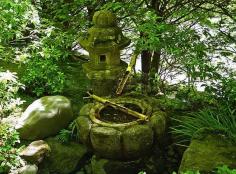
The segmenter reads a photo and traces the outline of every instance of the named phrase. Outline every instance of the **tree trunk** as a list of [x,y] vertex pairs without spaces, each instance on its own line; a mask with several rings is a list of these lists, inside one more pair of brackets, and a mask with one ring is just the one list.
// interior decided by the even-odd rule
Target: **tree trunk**
[[87,6],[88,16],[88,20],[92,22],[92,19],[95,12],[95,7],[91,5],[89,5]]
[[152,55],[150,51],[144,50],[143,52],[142,50],[141,56],[142,72],[142,76],[143,92],[146,93],[147,93],[148,85],[148,76],[150,71],[151,65],[151,55]]
[[155,51],[153,55],[152,61],[151,64],[151,68],[154,72],[158,73],[160,69],[161,51]]

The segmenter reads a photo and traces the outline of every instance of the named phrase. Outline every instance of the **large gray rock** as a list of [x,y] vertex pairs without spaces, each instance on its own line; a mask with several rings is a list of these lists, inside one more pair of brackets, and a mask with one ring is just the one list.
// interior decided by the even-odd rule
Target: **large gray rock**
[[31,143],[25,148],[20,152],[20,156],[27,161],[31,163],[37,164],[41,162],[44,158],[44,157],[48,155],[50,151],[50,148],[46,142],[42,140],[38,140]]
[[56,138],[49,138],[45,140],[51,148],[51,152],[49,156],[45,158],[40,166],[40,172],[38,172],[43,174],[47,173],[68,174],[76,170],[77,166],[81,161],[84,157],[86,155],[87,151],[86,147],[80,144],[72,142],[65,144],[60,143]]
[[35,101],[25,110],[16,126],[17,131],[20,133],[20,137],[23,139],[30,140],[36,140],[45,138],[56,134],[62,129],[68,126],[68,125],[73,119],[73,114],[70,101],[65,97],[61,96],[45,96]]
[[224,165],[226,165],[232,168],[236,168],[236,144],[232,143],[227,137],[222,134],[207,134],[202,137],[198,138],[200,137],[195,138],[192,140],[190,145],[184,154],[182,160],[179,170],[180,173],[189,170],[193,170],[191,171],[198,170],[202,172],[200,173],[209,173],[215,168]]

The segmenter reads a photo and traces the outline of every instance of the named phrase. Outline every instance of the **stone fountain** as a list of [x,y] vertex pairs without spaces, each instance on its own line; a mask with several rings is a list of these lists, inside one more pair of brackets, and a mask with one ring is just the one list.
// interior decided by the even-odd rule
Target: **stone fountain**
[[[96,95],[105,97],[104,103],[98,102],[88,103],[81,108],[79,116],[76,120],[79,133],[80,141],[88,147],[95,155],[92,160],[92,168],[94,174],[137,173],[144,159],[152,154],[152,149],[155,143],[160,142],[165,132],[166,124],[166,114],[151,104],[150,98],[145,96],[139,97],[130,96],[126,95],[113,98],[109,98],[112,94],[118,78],[125,70],[127,66],[120,58],[120,50],[129,45],[130,40],[122,35],[122,30],[118,27],[115,14],[103,10],[95,13],[93,17],[94,26],[91,27],[86,34],[79,38],[80,45],[89,52],[90,57],[90,61],[84,64],[83,68],[91,82],[91,88]],[[136,113],[146,116],[146,120],[134,117],[127,112],[123,112],[129,109]],[[109,103],[114,103],[123,109],[122,111],[109,105]]]

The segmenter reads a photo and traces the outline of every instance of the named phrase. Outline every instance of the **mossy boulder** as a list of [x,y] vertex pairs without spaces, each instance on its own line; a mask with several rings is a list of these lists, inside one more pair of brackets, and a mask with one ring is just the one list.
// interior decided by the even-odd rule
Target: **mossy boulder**
[[51,149],[51,153],[48,157],[44,159],[43,163],[39,166],[40,168],[40,173],[44,174],[47,173],[67,174],[72,172],[76,170],[77,169],[77,165],[82,161],[85,156],[87,152],[87,151],[86,147],[80,144],[74,142],[64,143],[64,144],[60,142],[55,138],[49,138],[45,140],[47,142]]
[[189,170],[197,170],[202,172],[200,173],[208,173],[214,169],[215,168],[224,165],[226,165],[232,168],[236,168],[236,144],[234,143],[228,138],[223,134],[220,134],[212,132],[209,134],[202,134],[202,136],[195,136],[192,140],[190,145],[184,153],[181,164],[179,170],[179,172],[183,172]]
[[73,120],[73,114],[70,101],[65,97],[61,96],[45,96],[35,101],[30,105],[28,107],[24,112],[18,122],[16,126],[17,131],[20,133],[20,137],[23,139],[28,140],[36,140],[43,139],[50,136],[57,134],[60,130],[67,127],[69,123]]

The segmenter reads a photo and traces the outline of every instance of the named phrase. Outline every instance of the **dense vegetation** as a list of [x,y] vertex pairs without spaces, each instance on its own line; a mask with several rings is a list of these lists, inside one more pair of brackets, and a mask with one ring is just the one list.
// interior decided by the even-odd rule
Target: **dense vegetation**
[[[236,98],[235,60],[236,54],[236,24],[236,0],[159,0],[102,0],[98,1],[92,0],[1,0],[0,5],[0,110],[0,119],[20,112],[20,107],[24,102],[22,98],[26,96],[34,98],[46,95],[64,94],[67,78],[63,70],[63,64],[76,61],[83,62],[84,55],[78,52],[80,48],[77,41],[78,36],[92,25],[92,17],[95,11],[105,9],[116,13],[125,34],[132,39],[132,44],[128,49],[140,51],[142,71],[134,73],[134,80],[140,84],[131,89],[157,98],[164,94],[163,102],[166,108],[170,108],[176,112],[180,111],[186,113],[172,120],[179,126],[172,126],[172,132],[179,136],[181,142],[189,142],[197,130],[205,127],[220,130],[236,142],[236,114],[235,110]],[[20,165],[17,161],[17,150],[13,147],[19,140],[17,133],[13,131],[6,125],[1,125],[0,130],[0,164],[0,172]],[[84,87],[87,82],[81,80],[79,85]],[[17,71],[18,75],[7,70]],[[129,58],[128,51],[123,53]],[[82,97],[85,90],[80,92]],[[6,163],[7,155],[10,160]],[[174,99],[167,98],[174,95]],[[199,91],[200,85],[203,90]],[[68,133],[65,129],[64,134]]]

